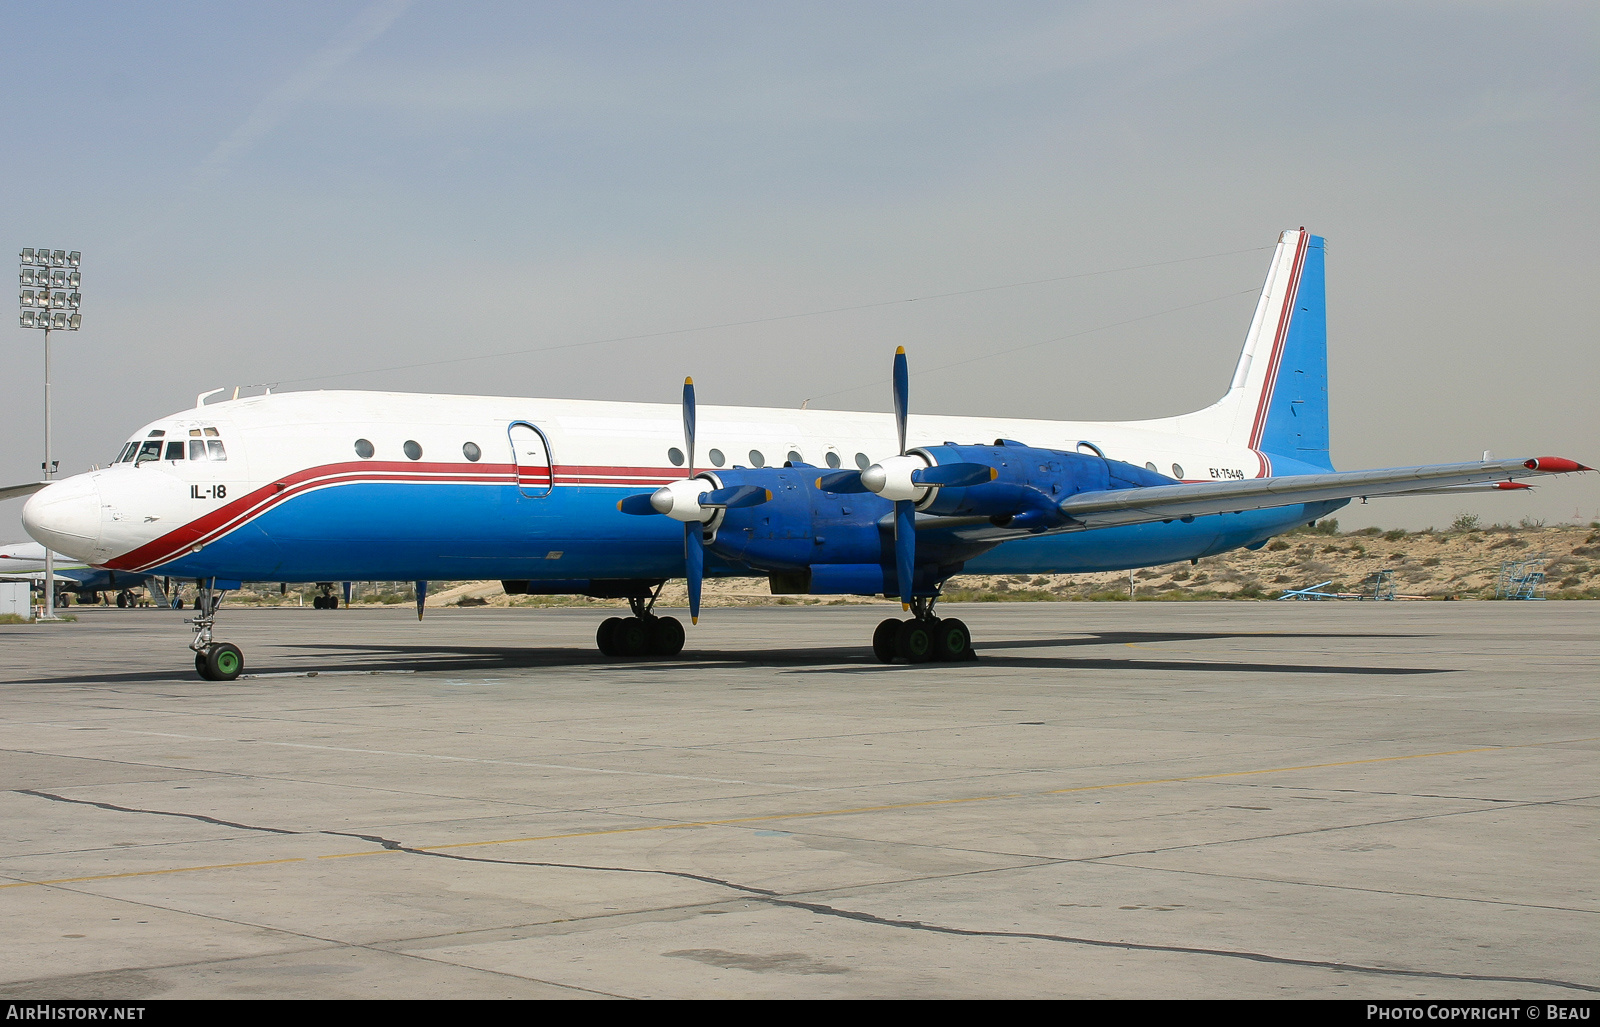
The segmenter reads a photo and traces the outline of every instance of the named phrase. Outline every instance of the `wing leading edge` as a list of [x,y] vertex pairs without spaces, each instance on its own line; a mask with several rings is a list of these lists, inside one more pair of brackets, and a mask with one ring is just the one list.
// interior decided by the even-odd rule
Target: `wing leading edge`
[[1064,499],[1057,508],[1075,523],[1069,530],[1093,529],[1341,499],[1428,493],[1452,486],[1469,486],[1553,474],[1593,470],[1565,458],[1541,457],[1522,460],[1498,460],[1306,475],[1292,475],[1235,481],[1141,487],[1082,493]]

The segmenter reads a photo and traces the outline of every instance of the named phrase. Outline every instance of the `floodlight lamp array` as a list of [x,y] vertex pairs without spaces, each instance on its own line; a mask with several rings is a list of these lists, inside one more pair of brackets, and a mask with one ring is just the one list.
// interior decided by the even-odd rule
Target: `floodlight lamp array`
[[42,248],[23,248],[20,255],[19,323],[21,327],[51,330],[78,330],[81,325],[81,292],[81,252]]

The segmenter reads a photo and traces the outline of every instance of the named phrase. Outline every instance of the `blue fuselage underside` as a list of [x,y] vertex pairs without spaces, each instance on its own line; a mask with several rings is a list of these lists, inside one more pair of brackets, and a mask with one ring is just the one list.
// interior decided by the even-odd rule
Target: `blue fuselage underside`
[[[177,577],[286,582],[345,580],[640,579],[683,577],[683,526],[669,518],[618,514],[617,500],[638,490],[580,486],[558,488],[544,497],[529,497],[514,486],[370,483],[335,486],[294,497],[203,548],[146,572]],[[1346,500],[1199,517],[1194,519],[1044,536],[1023,536],[966,562],[964,573],[1066,573],[1114,570],[1171,563],[1251,545],[1328,514]],[[714,576],[739,576],[762,572],[707,554],[706,572]]]

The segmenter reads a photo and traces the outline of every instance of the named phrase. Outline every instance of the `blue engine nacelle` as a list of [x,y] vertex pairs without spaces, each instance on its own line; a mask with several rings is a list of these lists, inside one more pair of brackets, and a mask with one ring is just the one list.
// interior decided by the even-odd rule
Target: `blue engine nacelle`
[[1174,484],[1176,480],[1134,464],[1107,458],[1097,451],[1089,453],[1041,449],[1006,440],[997,440],[993,446],[942,445],[911,450],[938,465],[965,463],[986,465],[994,469],[994,480],[964,487],[948,486],[931,487],[915,506],[919,513],[949,517],[986,517],[997,527],[1037,533],[1071,523],[1057,508],[1061,501],[1077,493]]

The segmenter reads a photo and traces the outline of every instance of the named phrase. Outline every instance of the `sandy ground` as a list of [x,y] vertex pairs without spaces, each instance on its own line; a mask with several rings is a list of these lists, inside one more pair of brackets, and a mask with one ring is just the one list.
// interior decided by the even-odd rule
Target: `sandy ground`
[[[1230,598],[1274,598],[1282,592],[1330,582],[1322,591],[1358,593],[1371,590],[1370,580],[1378,571],[1390,571],[1398,595],[1434,599],[1493,599],[1503,564],[1541,559],[1546,581],[1543,594],[1550,598],[1600,598],[1600,528],[1570,526],[1529,528],[1497,526],[1469,531],[1380,532],[1376,529],[1340,534],[1304,530],[1279,537],[1255,552],[1242,550],[1204,559],[1135,570],[1131,575],[1132,595],[1146,599]],[[1024,601],[1125,598],[1130,592],[1130,573],[1122,572],[1062,575],[956,576],[946,587],[946,597],[962,601]],[[427,606],[625,606],[623,602],[560,596],[506,596],[498,581],[435,583],[427,599]],[[771,596],[765,577],[708,580],[703,604],[710,607],[807,604],[880,604],[890,608],[898,604],[881,598]],[[408,583],[359,583],[356,602],[414,602]],[[685,603],[685,584],[680,580],[668,582],[660,601],[675,606]],[[239,596],[243,601],[282,602],[273,591]],[[292,590],[285,601],[297,603]]]

